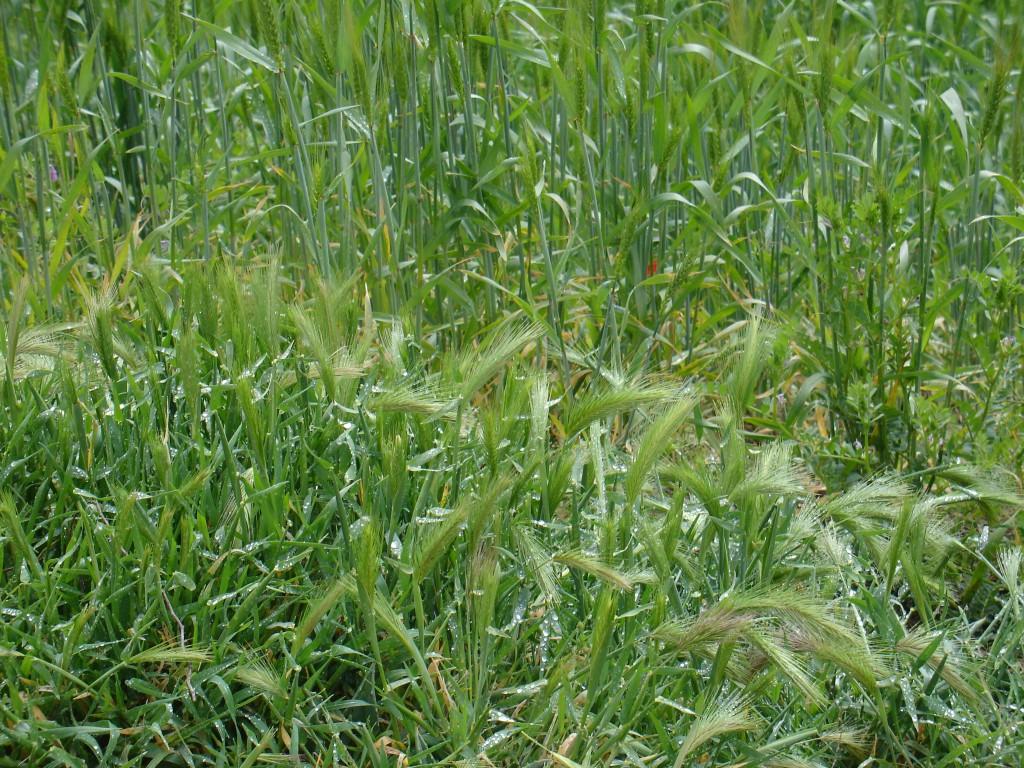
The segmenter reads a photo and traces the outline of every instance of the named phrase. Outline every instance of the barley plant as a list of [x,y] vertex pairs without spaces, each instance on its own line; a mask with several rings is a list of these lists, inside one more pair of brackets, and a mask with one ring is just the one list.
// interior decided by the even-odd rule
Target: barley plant
[[741,766],[1019,766],[1024,747],[1024,576],[1022,572],[1024,119],[1023,16],[1016,1],[573,0],[543,6],[514,0],[0,0],[0,766],[528,766],[534,768]]

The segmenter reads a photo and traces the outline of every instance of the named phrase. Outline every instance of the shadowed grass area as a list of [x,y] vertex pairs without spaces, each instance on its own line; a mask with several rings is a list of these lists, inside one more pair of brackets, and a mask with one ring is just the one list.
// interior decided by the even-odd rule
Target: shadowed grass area
[[0,575],[0,765],[313,765],[364,766],[1015,765],[1021,750],[1020,432],[1020,233],[1024,226],[1019,9],[1012,3],[686,3],[356,2],[10,1],[0,5]]

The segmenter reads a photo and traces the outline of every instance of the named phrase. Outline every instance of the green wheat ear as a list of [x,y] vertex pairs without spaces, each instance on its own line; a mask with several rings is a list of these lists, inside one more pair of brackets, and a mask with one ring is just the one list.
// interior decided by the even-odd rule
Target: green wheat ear
[[15,367],[19,349],[19,340],[22,329],[22,325],[25,297],[28,285],[28,281],[23,281],[15,292],[6,320],[0,328],[3,332],[6,350],[4,362],[5,380],[8,386],[8,390],[14,400],[14,392],[13,383],[15,376]]
[[737,418],[746,413],[753,403],[757,388],[772,353],[772,336],[761,327],[761,320],[756,317],[749,321],[746,331],[740,342],[740,350],[726,381],[724,398],[728,412],[732,417]]
[[943,633],[932,631],[925,627],[918,627],[904,635],[893,647],[896,652],[928,667],[973,707],[981,707],[984,700],[983,694],[978,690],[979,677],[978,672],[978,663],[973,661],[954,642],[941,642],[945,639]]
[[463,494],[455,507],[447,512],[439,523],[433,524],[428,531],[427,535],[420,539],[413,558],[413,577],[418,582],[423,581],[440,563],[468,520],[471,510],[480,506],[477,498],[470,494]]
[[627,469],[624,482],[627,505],[633,503],[639,496],[650,473],[661,459],[671,448],[679,432],[685,423],[692,419],[698,399],[694,394],[688,393],[681,396],[651,422],[637,440],[632,464]]
[[140,664],[153,663],[160,664],[193,663],[198,664],[210,661],[212,657],[211,653],[204,648],[188,647],[182,647],[178,644],[162,643],[130,656],[126,661],[131,664]]
[[549,605],[554,606],[558,604],[561,596],[553,565],[553,559],[551,555],[528,525],[524,523],[515,525],[512,532],[512,537],[516,550],[517,560],[522,563],[527,574],[533,581]]
[[1024,555],[1020,547],[1008,547],[999,551],[996,561],[998,574],[1001,580],[1006,587],[1011,599],[1016,600],[1023,594],[1021,582],[1021,566]]
[[114,322],[115,293],[111,287],[86,296],[86,326],[91,344],[103,371],[111,382],[118,378],[115,347]]
[[340,581],[336,581],[320,591],[316,599],[310,602],[305,613],[296,628],[292,646],[292,656],[297,658],[306,640],[313,632],[319,623],[337,604],[347,593],[346,585]]
[[389,413],[402,413],[414,415],[431,416],[438,415],[447,408],[450,402],[435,381],[414,383],[405,382],[389,386],[381,391],[372,393],[366,400],[367,409]]
[[824,693],[808,671],[808,662],[785,645],[784,637],[776,638],[767,633],[751,630],[744,635],[759,653],[763,654],[766,665],[770,665],[791,681],[808,702],[817,706],[823,706],[827,700]]
[[283,309],[281,294],[281,277],[282,269],[279,257],[276,253],[270,260],[259,266],[251,267],[248,271],[248,278],[250,286],[247,318],[252,324],[256,342],[263,353],[274,359],[279,354],[282,340],[280,326]]
[[690,727],[673,764],[673,768],[682,768],[686,763],[687,757],[701,745],[715,738],[731,733],[757,730],[760,726],[760,722],[751,710],[748,703],[740,699],[731,697],[720,699],[711,705]]
[[475,607],[475,617],[478,633],[485,635],[489,626],[493,623],[502,574],[499,559],[499,553],[492,548],[485,548],[478,551],[473,560],[472,567],[472,583]]
[[173,60],[177,60],[181,50],[180,29],[181,0],[164,0],[164,25],[169,44],[171,55]]
[[256,6],[259,29],[268,53],[274,61],[280,64],[282,60],[282,39],[279,12],[283,7],[269,0],[257,0]]
[[795,497],[804,493],[807,481],[793,463],[792,450],[787,444],[776,443],[758,453],[742,479],[730,491],[729,498],[737,504],[749,503],[760,497]]
[[513,356],[520,354],[527,345],[541,335],[542,329],[538,324],[527,321],[518,321],[496,328],[484,338],[477,349],[467,346],[456,359],[454,369],[458,377],[458,391],[464,400],[471,398],[483,385],[487,383],[504,367]]
[[628,592],[635,587],[635,578],[624,574],[615,568],[596,557],[577,550],[559,554],[553,557],[553,562],[570,567],[594,576],[621,591]]
[[[5,380],[8,375],[12,381],[19,381],[37,374],[52,372],[60,359],[68,356],[69,326],[53,324],[51,325],[35,325],[15,333],[13,328],[9,330],[6,327],[2,329],[9,344],[13,341],[16,346],[14,353],[2,354],[2,366],[0,374]],[[14,364],[8,365],[9,359]]]
[[46,582],[46,575],[40,563],[22,524],[13,495],[5,491],[0,491],[0,523],[13,544],[16,551],[24,560],[30,569],[34,580],[41,584]]
[[313,359],[316,368],[311,373],[312,377],[321,379],[329,401],[336,401],[336,378],[333,361],[334,352],[330,349],[320,329],[312,317],[303,306],[294,305],[289,308],[289,316],[298,333],[299,338],[306,349]]
[[6,109],[7,101],[6,101],[11,85],[11,80],[8,65],[6,43],[4,39],[5,35],[0,35],[0,104],[3,104]]
[[240,664],[233,670],[232,677],[235,681],[252,688],[263,694],[281,699],[286,698],[288,693],[284,680],[278,671],[273,668],[270,663],[261,658],[256,658]]
[[565,421],[565,431],[567,439],[577,435],[592,424],[626,412],[649,406],[670,402],[677,395],[678,387],[664,382],[642,380],[600,385],[573,401]]

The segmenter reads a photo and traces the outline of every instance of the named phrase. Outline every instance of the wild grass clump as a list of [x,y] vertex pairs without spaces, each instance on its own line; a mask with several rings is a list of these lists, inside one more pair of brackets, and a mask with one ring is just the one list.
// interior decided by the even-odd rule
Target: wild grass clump
[[[348,305],[367,300],[353,288],[284,295],[263,305],[278,315],[248,326],[223,316],[268,283],[257,271],[195,265],[190,282],[217,270],[218,335],[208,340],[174,282],[163,283],[166,325],[130,310],[148,289],[137,283],[89,300],[95,317],[67,336],[62,355],[82,362],[22,378],[4,402],[7,461],[18,463],[2,501],[5,673],[20,695],[2,700],[10,725],[2,732],[10,755],[31,762],[190,760],[200,764],[291,756],[313,763],[372,765],[400,753],[410,765],[454,762],[616,764],[629,756],[686,765],[698,751],[717,762],[854,759],[866,753],[892,765],[928,754],[1012,754],[1018,746],[1016,722],[1003,697],[1016,691],[1008,659],[989,643],[998,636],[1015,653],[1014,554],[1004,549],[994,562],[1000,581],[984,578],[985,599],[1007,601],[981,636],[957,604],[956,592],[983,558],[959,542],[943,509],[1019,506],[1019,497],[995,483],[958,478],[962,490],[928,496],[884,475],[822,499],[789,444],[751,437],[745,425],[771,359],[771,338],[762,322],[750,321],[716,393],[631,378],[597,379],[571,366],[576,389],[552,398],[561,378],[559,354],[541,327],[509,318],[463,349],[441,354]],[[311,338],[323,297],[331,297],[352,376],[323,376],[323,331]],[[863,730],[876,735],[870,745],[833,735]],[[550,348],[550,366],[531,350]],[[148,348],[148,332],[166,341]]]

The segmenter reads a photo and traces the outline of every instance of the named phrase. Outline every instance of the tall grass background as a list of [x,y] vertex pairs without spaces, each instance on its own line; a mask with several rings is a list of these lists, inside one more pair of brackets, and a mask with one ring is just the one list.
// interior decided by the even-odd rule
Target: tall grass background
[[1020,646],[1021,288],[1024,152],[1017,4],[569,2],[549,7],[520,2],[7,2],[0,5],[0,286],[4,293],[0,485],[2,591],[0,764],[252,765],[275,760],[324,765],[949,765],[968,760],[1012,766],[1020,749]]

